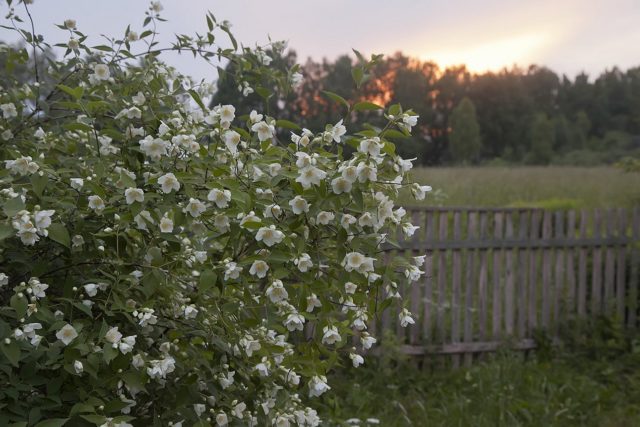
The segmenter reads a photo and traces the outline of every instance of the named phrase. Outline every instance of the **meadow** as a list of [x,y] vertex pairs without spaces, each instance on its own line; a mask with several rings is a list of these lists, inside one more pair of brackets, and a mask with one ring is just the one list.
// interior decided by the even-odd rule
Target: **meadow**
[[[495,167],[489,166],[485,167],[430,167],[416,168],[412,174],[417,182],[433,186],[434,192],[422,203],[427,206],[449,206],[502,207],[506,206],[521,207],[527,206],[556,209],[587,208],[627,207],[640,204],[640,174],[625,172],[619,169],[605,166],[587,167],[551,166],[543,167]],[[403,200],[409,205],[417,205],[407,193]]]

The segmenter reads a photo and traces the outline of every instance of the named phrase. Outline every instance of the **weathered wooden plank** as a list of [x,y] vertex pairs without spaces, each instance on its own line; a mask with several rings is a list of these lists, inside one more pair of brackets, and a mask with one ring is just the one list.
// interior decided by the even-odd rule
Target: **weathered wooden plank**
[[[599,246],[593,249],[592,272],[591,310],[593,314],[599,314],[602,310],[602,250]],[[596,238],[601,236],[602,217],[602,213],[600,209],[595,209],[594,214],[593,233]]]
[[466,353],[494,352],[502,348],[506,348],[514,350],[530,350],[536,348],[535,340],[531,339],[523,339],[509,344],[503,341],[476,342],[468,343],[453,343],[441,345],[415,346],[405,345],[400,347],[400,350],[403,354],[413,356],[438,355],[450,355]]
[[[502,310],[502,303],[501,292],[502,288],[501,283],[501,264],[503,251],[494,249],[492,252],[493,261],[492,276],[493,281],[492,298],[492,335],[495,339],[499,339],[501,336]],[[494,212],[494,237],[499,240],[503,235],[503,212]]]
[[[614,248],[610,246],[606,248],[605,261],[605,268],[603,288],[604,288],[604,297],[603,306],[605,315],[610,316],[615,313],[615,258],[616,252]],[[616,211],[613,209],[607,209],[605,213],[606,235],[612,237],[615,235],[616,223]]]
[[[565,279],[564,275],[565,257],[564,248],[555,248],[555,258],[556,260],[554,272],[554,283],[552,296],[553,310],[553,332],[557,331],[561,318],[560,320],[561,309],[565,303],[566,299],[565,298],[564,287]],[[564,235],[564,219],[565,221],[564,211],[557,211],[554,215],[554,222],[555,228],[554,233],[557,238],[562,238]]]
[[[586,296],[587,292],[587,249],[583,247],[579,250],[578,283],[578,288],[577,307],[578,315],[583,318],[586,314],[587,306]],[[580,237],[586,237],[588,233],[589,216],[589,212],[583,209],[581,212],[580,225]]]
[[[551,251],[548,249],[544,249],[542,256],[542,301],[541,326],[544,328],[548,328],[550,324],[551,287]],[[550,238],[552,231],[552,213],[549,211],[545,211],[543,217],[543,229],[542,227],[543,238]]]
[[[529,253],[529,302],[528,300],[529,325],[530,331],[538,327],[538,301],[539,285],[537,265],[538,264],[537,260],[539,251],[532,249]],[[542,213],[541,211],[533,211],[531,215],[530,240],[540,239],[540,224]]]
[[[626,272],[626,247],[622,245],[617,249],[617,258],[616,263],[617,267],[616,278],[615,296],[616,302],[616,312],[618,319],[623,323],[625,319],[625,308],[624,304],[625,300]],[[620,208],[617,212],[618,219],[617,224],[617,236],[625,236],[627,233],[627,210]]]
[[[480,340],[486,339],[487,335],[488,297],[487,283],[488,273],[488,250],[480,250],[480,257],[479,283],[478,296],[478,332]],[[488,238],[488,215],[485,211],[480,214],[480,238]]]
[[471,211],[493,213],[500,212],[502,213],[511,212],[515,213],[525,211],[543,211],[545,208],[517,207],[492,207],[460,206],[448,206],[444,207],[432,206],[410,206],[404,205],[405,210],[420,210],[428,212],[452,212],[457,211],[462,213]]
[[[461,251],[454,249],[452,256],[452,287],[451,310],[452,315],[451,324],[451,342],[456,343],[460,342],[461,334],[461,290],[462,264]],[[457,240],[461,239],[461,212],[454,210],[453,217],[453,238]],[[460,363],[460,359],[458,355],[453,355],[452,360],[453,369],[459,367]]]
[[[568,248],[566,255],[567,259],[566,270],[567,278],[566,276],[567,290],[567,315],[572,317],[576,309],[575,303],[576,299],[576,286],[575,263],[576,250],[573,248]],[[567,228],[567,232],[566,234],[568,238],[575,238],[576,234],[576,212],[572,210],[568,212]]]
[[[634,240],[630,237],[611,237],[601,236],[597,238],[590,237],[580,238],[538,238],[534,240],[514,238],[510,239],[460,240],[458,241],[454,240],[412,243],[412,242],[403,243],[404,248],[416,250],[452,250],[475,249],[542,249],[590,247],[611,247],[630,244]],[[388,244],[382,246],[382,250],[395,250],[395,246]]]
[[[518,252],[518,274],[516,294],[517,306],[517,327],[518,335],[521,339],[527,336],[527,301],[528,297],[527,278],[527,262],[528,254],[526,250],[520,249]],[[524,211],[519,213],[518,237],[523,240],[528,237],[529,212]]]
[[[440,250],[442,251],[438,251],[438,285],[436,325],[436,328],[438,332],[438,341],[443,342],[445,341],[445,310],[447,282],[447,252]],[[443,241],[447,239],[448,231],[448,212],[441,212],[439,215],[439,240]]]
[[[629,288],[628,309],[627,317],[628,319],[628,325],[632,328],[637,328],[637,322],[638,282],[640,256],[640,252],[638,249],[638,245],[636,242],[631,249],[631,258]],[[640,240],[640,207],[635,207],[632,215],[632,237],[636,240]]]
[[[424,283],[423,308],[422,322],[423,338],[424,341],[430,341],[432,337],[432,326],[433,290],[434,253],[433,251],[426,253],[425,263],[424,272],[425,270]],[[425,221],[426,225],[426,237],[427,241],[433,240],[436,233],[434,227],[435,227],[434,214],[433,212],[426,212],[426,217]]]
[[[515,324],[514,319],[515,308],[514,287],[515,278],[514,263],[515,254],[513,249],[506,251],[505,261],[506,263],[505,298],[505,332],[507,336],[512,336],[514,333],[514,328]],[[514,233],[513,216],[513,212],[507,212],[505,220],[506,223],[505,238],[513,238]]]
[[[466,343],[473,341],[474,309],[473,298],[475,291],[477,282],[475,260],[476,254],[476,250],[467,250],[466,257],[465,272],[466,270],[465,287],[464,292],[465,292],[463,313],[463,341]],[[477,238],[478,232],[477,228],[478,224],[478,213],[473,211],[468,213],[467,222],[467,239],[473,239]],[[471,366],[473,359],[473,353],[465,353],[464,358],[464,366]]]
[[[424,304],[421,304],[422,283],[421,279],[410,284],[411,288],[410,295],[411,295],[409,304],[411,313],[415,316],[421,316],[421,306]],[[420,224],[421,228],[413,236],[414,240],[420,241],[425,238],[425,227],[422,226],[421,215],[421,211],[412,211],[412,224]],[[417,344],[419,340],[421,328],[419,323],[417,322],[414,324],[409,326],[409,340],[410,344]],[[408,255],[413,256],[423,255],[414,251]],[[419,265],[419,269],[423,269],[425,265]]]

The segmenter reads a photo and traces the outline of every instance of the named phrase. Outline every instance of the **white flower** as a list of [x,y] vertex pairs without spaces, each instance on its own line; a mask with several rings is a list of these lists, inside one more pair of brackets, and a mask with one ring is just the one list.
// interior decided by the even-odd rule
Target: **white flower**
[[77,23],[75,19],[67,19],[64,21],[64,25],[67,29],[74,30],[77,28]]
[[78,50],[80,46],[79,40],[74,37],[70,37],[67,43],[68,48],[72,50]]
[[224,105],[219,108],[218,112],[220,119],[221,127],[228,128],[235,117],[235,107],[231,105]]
[[172,356],[167,356],[163,359],[157,360],[151,360],[148,365],[152,365],[147,368],[147,373],[150,378],[158,378],[163,379],[167,377],[165,376],[175,370],[175,360]]
[[73,189],[78,190],[79,190],[83,187],[84,183],[84,180],[81,178],[71,178],[70,181],[70,185]]
[[38,211],[34,212],[34,218],[35,226],[40,234],[47,237],[48,233],[46,229],[50,226],[52,222],[51,217],[55,212],[54,210],[44,210],[42,211]]
[[118,327],[113,327],[107,331],[105,335],[105,340],[111,344],[115,344],[119,343],[123,336],[118,330]]
[[421,227],[415,226],[410,223],[407,222],[402,224],[402,230],[405,236],[408,237],[412,237],[416,230],[417,230]]
[[377,341],[378,340],[367,333],[365,331],[361,336],[361,341],[362,345],[365,350],[370,349]]
[[361,355],[354,353],[350,353],[349,356],[352,361],[353,366],[356,368],[357,368],[364,363],[364,359]]
[[78,335],[78,334],[74,327],[69,324],[64,325],[56,334],[56,338],[63,342],[65,346],[69,345]]
[[362,162],[357,165],[357,174],[359,182],[373,181],[377,181],[377,168],[367,163]]
[[76,373],[77,374],[82,374],[84,369],[83,366],[82,362],[78,360],[75,360],[73,366]]
[[344,125],[343,124],[343,120],[341,119],[340,121],[333,126],[330,126],[329,129],[330,135],[333,140],[334,141],[338,143],[341,142],[341,137],[346,133],[346,129]]
[[160,231],[163,233],[172,233],[174,225],[173,221],[165,215],[161,219],[159,225]]
[[342,264],[346,271],[349,272],[358,269],[365,261],[366,257],[362,254],[358,252],[351,252],[346,254],[344,260],[343,258]]
[[97,284],[93,283],[88,283],[83,286],[85,292],[89,297],[93,297],[97,295],[98,289],[99,289]]
[[339,177],[335,178],[331,181],[332,189],[335,194],[339,194],[346,193],[350,192],[352,188],[352,182],[348,180],[343,177]]
[[257,260],[255,261],[254,261],[250,268],[249,272],[250,274],[258,277],[259,278],[263,278],[266,276],[267,272],[269,269],[269,267],[266,262],[265,262],[261,260]]
[[130,205],[136,202],[142,203],[144,200],[144,193],[142,189],[136,188],[130,188],[132,187],[125,189],[125,193],[126,203]]
[[157,182],[161,185],[161,189],[163,193],[169,193],[173,190],[177,192],[181,186],[179,182],[173,173],[168,173],[160,177],[159,177]]
[[294,214],[301,214],[309,211],[310,206],[305,199],[300,196],[295,196],[294,199],[293,199],[289,201],[289,205],[290,205]]
[[410,312],[405,308],[404,308],[400,314],[398,316],[400,323],[401,327],[406,327],[410,324],[415,324],[415,322]]
[[139,91],[136,95],[132,96],[132,102],[136,105],[141,106],[146,102],[146,98],[143,93]]
[[95,64],[93,68],[94,73],[93,75],[95,79],[105,81],[103,80],[108,80],[110,77],[110,73],[109,68],[107,65],[103,64]]
[[138,40],[139,40],[139,36],[137,32],[133,31],[129,31],[127,34],[127,40],[130,42],[134,42]]
[[43,127],[39,127],[34,133],[34,137],[38,139],[44,139],[46,135],[46,134],[42,128]]
[[284,326],[290,331],[292,332],[296,330],[302,331],[304,327],[305,319],[303,316],[298,313],[290,313],[284,322]]
[[309,165],[300,170],[300,175],[296,178],[296,182],[300,183],[304,189],[308,189],[313,185],[320,185],[320,182],[326,177],[327,173],[318,168],[314,166]]
[[418,267],[414,266],[410,266],[405,269],[404,273],[408,280],[412,282],[418,280],[423,273],[424,275],[424,271],[420,270]]
[[321,395],[332,388],[327,384],[327,380],[325,376],[313,376],[309,383],[309,397],[316,397]]
[[9,276],[8,276],[4,273],[0,273],[0,288],[8,284],[9,280]]
[[200,200],[193,198],[189,198],[189,202],[185,208],[184,207],[184,212],[190,213],[189,214],[193,217],[199,217],[206,209],[206,205],[202,202]]
[[344,229],[348,230],[349,226],[355,224],[357,221],[355,217],[349,214],[344,214],[341,219],[341,225]]
[[306,302],[307,300],[307,306],[306,311],[309,312],[313,312],[313,310],[317,307],[321,307],[322,305],[321,301],[319,299],[315,293],[312,293],[311,295],[307,297]]
[[415,199],[418,200],[424,200],[426,196],[426,193],[432,191],[432,187],[427,185],[426,186],[422,186],[417,183],[414,183],[411,188],[412,193]]
[[334,344],[341,341],[341,337],[336,327],[334,326],[326,326],[323,328],[323,332],[322,343],[330,345]]
[[350,294],[354,294],[357,289],[357,285],[351,282],[346,282],[345,285],[345,293]]
[[225,145],[232,154],[236,154],[238,145],[241,141],[241,136],[238,132],[230,130],[224,133],[223,137]]
[[207,200],[214,202],[219,209],[227,208],[229,203],[231,200],[231,192],[228,190],[213,189],[208,193]]
[[240,419],[242,419],[244,415],[243,412],[246,410],[247,406],[244,402],[240,402],[234,406],[233,411],[232,411],[234,416]]
[[274,280],[271,284],[267,289],[265,293],[267,297],[271,300],[272,303],[277,303],[284,300],[288,299],[288,293],[284,286],[283,282],[280,280]]
[[216,415],[216,422],[218,426],[222,427],[227,425],[228,423],[228,419],[227,415],[223,412],[222,412]]
[[195,319],[197,316],[199,312],[195,306],[195,305],[192,304],[190,305],[185,306],[184,311],[184,315],[185,319]]
[[20,175],[22,176],[35,173],[39,170],[39,166],[37,163],[33,162],[31,156],[22,156],[14,160],[5,160],[5,166],[9,171],[13,175]]
[[260,122],[253,124],[251,128],[252,131],[257,133],[259,141],[262,142],[268,140],[272,138],[275,132],[274,126],[268,124],[264,121],[260,121]]
[[168,154],[169,142],[164,140],[160,138],[154,138],[150,135],[145,138],[139,141],[139,144],[142,152],[148,156],[153,160],[159,160],[162,156],[166,156]]
[[89,208],[94,210],[94,211],[99,214],[106,208],[105,204],[103,200],[100,196],[96,195],[92,195],[88,197],[88,206]]
[[152,12],[158,13],[162,11],[163,9],[163,7],[160,1],[152,1],[151,4],[150,8],[154,11]]
[[153,224],[155,223],[149,211],[145,210],[144,210],[137,214],[134,218],[134,222],[135,222],[138,229],[143,230],[148,230],[147,225],[147,223]]
[[403,113],[402,119],[403,123],[400,125],[403,127],[409,132],[411,131],[412,127],[416,125],[419,117],[418,115],[409,115],[405,113],[404,115]]
[[269,247],[279,243],[283,240],[285,236],[283,232],[276,229],[275,225],[272,225],[268,227],[261,227],[258,231],[256,235],[256,241],[261,241]]
[[362,153],[367,154],[373,157],[380,157],[380,152],[384,145],[380,143],[380,138],[376,137],[368,139],[364,139],[360,142],[359,146],[358,151]]
[[268,165],[269,175],[273,177],[277,176],[282,167],[280,163],[272,163]]
[[291,83],[294,88],[295,88],[301,85],[303,81],[303,76],[300,72],[296,72],[291,75]]
[[335,219],[335,214],[332,212],[324,211],[320,211],[322,212],[319,212],[316,218],[316,222],[319,224],[323,225],[327,225],[332,221]]
[[15,105],[12,103],[6,103],[1,105],[0,104],[0,109],[2,110],[4,119],[8,119],[13,117],[17,117],[17,111]]
[[129,336],[122,338],[118,344],[118,348],[122,354],[127,354],[132,351],[135,345],[136,341],[136,335],[131,335],[133,336]]
[[225,264],[225,273],[224,280],[226,281],[230,279],[238,279],[239,276],[243,269],[243,267],[238,266],[237,263],[233,262],[230,261]]
[[307,272],[313,265],[311,258],[308,253],[304,253],[299,257],[295,259],[294,258],[294,263],[298,268],[301,272]]

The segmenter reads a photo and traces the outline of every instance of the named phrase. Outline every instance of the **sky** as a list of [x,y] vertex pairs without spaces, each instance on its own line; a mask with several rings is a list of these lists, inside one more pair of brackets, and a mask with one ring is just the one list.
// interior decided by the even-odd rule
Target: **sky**
[[[526,67],[530,64],[544,65],[559,73],[572,77],[583,71],[593,76],[616,65],[623,69],[640,65],[640,0],[315,0],[163,0],[162,16],[170,21],[159,27],[161,42],[170,42],[174,33],[188,34],[206,31],[205,12],[210,9],[219,20],[229,20],[237,40],[247,46],[267,43],[269,35],[273,40],[285,40],[298,54],[299,62],[304,63],[307,57],[332,59],[356,49],[366,54],[376,53],[391,54],[398,51],[425,60],[433,60],[442,66],[464,64],[472,71],[498,70],[515,64]],[[67,34],[53,26],[69,18],[77,20],[79,31],[96,36],[89,39],[96,44],[102,43],[98,34],[121,35],[128,24],[139,33],[149,2],[144,0],[34,0],[31,11],[36,23],[36,31],[52,43],[66,42]],[[164,59],[181,71],[197,78],[214,78],[211,66],[182,56],[173,55]],[[0,41],[15,41],[16,35],[0,28]],[[7,7],[3,0],[0,14],[4,17]]]

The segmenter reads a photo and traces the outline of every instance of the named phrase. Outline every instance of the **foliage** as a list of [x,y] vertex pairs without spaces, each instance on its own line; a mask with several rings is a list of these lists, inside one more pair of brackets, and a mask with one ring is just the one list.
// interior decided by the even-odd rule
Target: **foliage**
[[[416,157],[419,164],[437,165],[448,162],[452,143],[449,122],[453,111],[464,98],[469,98],[476,108],[482,144],[478,160],[483,163],[499,157],[511,163],[523,163],[530,150],[532,117],[544,113],[553,122],[555,137],[552,153],[554,160],[564,157],[565,153],[578,150],[587,150],[599,164],[610,164],[639,148],[637,137],[640,133],[640,66],[623,71],[614,67],[597,76],[579,74],[573,79],[558,75],[548,68],[536,66],[473,74],[462,65],[443,69],[433,62],[417,60],[399,53],[377,61],[367,72],[369,77],[357,91],[352,84],[352,75],[362,61],[346,55],[331,61],[316,62],[309,59],[299,70],[306,77],[296,89],[296,95],[282,98],[278,111],[305,127],[312,128],[337,120],[344,115],[343,107],[323,97],[323,90],[338,93],[353,103],[366,101],[378,104],[399,103],[412,106],[415,112],[423,119],[410,137],[396,140],[398,152],[409,158]],[[618,132],[632,140],[630,145],[607,156],[598,155],[613,148],[603,142],[608,132]],[[350,120],[355,124],[370,122],[383,126],[384,118],[374,112],[351,115]],[[220,93],[234,95],[226,87],[233,88],[237,83],[226,81],[219,84]],[[565,164],[574,159],[570,156],[563,159]],[[234,103],[233,96],[223,101]]]
[[[130,28],[99,46],[90,46],[72,18],[57,26],[69,37],[56,45],[65,51],[63,60],[46,59],[46,68],[38,64],[50,45],[35,32],[26,0],[10,10],[7,19],[28,45],[15,58],[32,57],[32,77],[6,85],[0,93],[1,125],[0,222],[0,424],[51,426],[248,425],[315,426],[321,423],[310,401],[331,389],[325,375],[342,359],[357,366],[364,362],[361,355],[377,341],[366,332],[367,319],[396,300],[396,282],[420,275],[420,258],[382,263],[381,250],[387,227],[400,227],[408,237],[416,230],[394,204],[400,187],[410,188],[418,200],[429,189],[408,181],[411,162],[396,155],[387,135],[409,135],[418,117],[396,104],[384,112],[384,127],[369,126],[350,135],[340,120],[312,132],[255,110],[240,116],[233,105],[206,106],[212,85],[185,77],[159,60],[163,51],[180,51],[213,64],[222,57],[231,64],[240,93],[256,92],[267,104],[276,89],[285,94],[297,80],[296,65],[287,70],[270,68],[269,54],[283,45],[240,49],[226,24],[207,13],[208,33],[194,36],[178,35],[172,46],[160,47],[156,39],[162,5],[152,1],[139,33]],[[276,129],[296,130],[290,141],[277,138]],[[216,40],[227,36],[233,48],[220,48]],[[342,155],[347,144],[355,150],[349,160]],[[56,82],[49,90],[40,84],[40,79]],[[347,113],[362,108],[345,102]],[[401,320],[413,321],[406,309]]]
[[477,160],[481,147],[480,128],[477,120],[475,107],[470,99],[465,97],[453,111],[450,117],[449,124],[451,131],[449,138],[449,143],[452,155],[456,162],[461,163],[469,163]]
[[563,346],[558,348],[543,347],[523,360],[523,354],[502,351],[494,355],[488,354],[469,369],[452,370],[445,361],[436,357],[419,360],[384,358],[371,360],[366,368],[356,371],[335,373],[330,379],[345,386],[336,388],[339,394],[332,401],[326,400],[321,412],[339,418],[357,413],[360,423],[353,421],[351,425],[369,426],[366,420],[378,420],[379,424],[392,427],[469,425],[480,426],[634,426],[640,422],[640,388],[638,338],[621,332],[620,325],[608,319],[599,319],[591,323],[578,322],[568,325],[562,336]]

